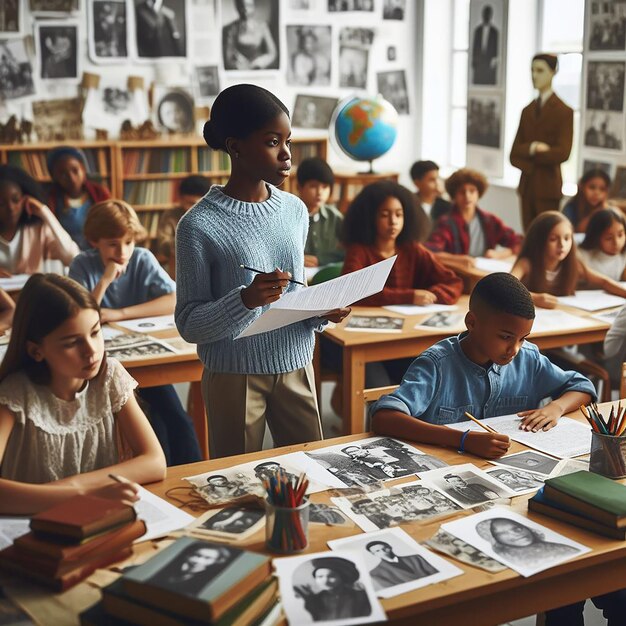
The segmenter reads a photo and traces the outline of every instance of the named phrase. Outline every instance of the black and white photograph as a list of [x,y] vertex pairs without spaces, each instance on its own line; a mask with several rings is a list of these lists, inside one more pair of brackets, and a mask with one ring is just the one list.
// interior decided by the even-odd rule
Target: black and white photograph
[[194,103],[192,95],[186,90],[182,88],[168,88],[158,85],[154,89],[154,114],[157,127],[166,132],[174,134],[183,134],[193,132],[195,123],[194,116]]
[[197,94],[199,98],[210,98],[218,95],[220,91],[220,84],[218,66],[216,65],[209,66],[201,66],[195,67],[195,75]]
[[367,81],[369,62],[369,50],[373,42],[374,34],[373,29],[347,27],[343,27],[340,32],[339,71],[339,86],[363,89],[367,88]]
[[309,503],[309,523],[323,524],[329,526],[340,526],[351,525],[351,523],[338,508],[324,503]]
[[299,128],[328,130],[331,122],[332,115],[338,103],[338,98],[297,94],[292,116],[292,126]]
[[535,492],[543,486],[543,480],[538,476],[522,470],[502,467],[484,470],[488,475],[506,486],[518,495]]
[[44,142],[75,139],[79,140],[84,138],[82,116],[82,101],[78,98],[64,98],[58,99],[35,101],[31,103],[33,114],[33,129],[39,141]]
[[511,467],[525,471],[547,478],[559,462],[559,460],[534,450],[528,450],[504,456],[492,462],[493,464]]
[[364,11],[373,12],[374,10],[374,0],[328,0],[328,12]]
[[469,508],[503,498],[509,498],[516,495],[514,491],[502,483],[495,480],[471,463],[466,463],[419,474],[423,483],[428,486],[433,486],[442,491],[451,499],[464,508]]
[[287,53],[288,58],[287,79],[287,84],[301,86],[325,86],[330,85],[331,73],[331,62],[332,42],[330,25],[288,25],[286,29]]
[[600,161],[589,159],[584,159],[582,167],[582,174],[584,174],[588,171],[594,169],[599,169],[611,176],[612,167],[613,167],[612,163],[605,161]]
[[401,115],[408,115],[410,112],[406,76],[405,70],[391,70],[393,71],[377,72],[377,90],[396,110]]
[[89,15],[88,19],[89,29],[89,53],[91,60],[97,63],[111,63],[117,60],[126,62],[128,55],[127,17],[126,1],[122,0],[95,0],[89,5]]
[[114,115],[120,118],[126,116],[127,118],[132,102],[131,93],[126,89],[111,87],[105,87],[100,90],[102,101],[102,110],[107,114]]
[[24,39],[6,39],[0,41],[0,97],[8,100],[30,95],[35,93],[33,78],[33,71],[31,61],[27,53],[26,44]]
[[433,486],[428,486],[421,481],[414,481],[403,485],[370,493],[344,497],[331,498],[332,502],[364,531],[368,532],[392,527],[400,524],[429,519],[461,510],[461,506],[452,500],[442,491]]
[[[83,110],[83,121],[86,128],[94,128],[107,130],[113,137],[118,133],[124,120],[137,118],[136,104],[130,91],[123,84],[102,86],[97,89],[90,89],[86,97]],[[145,336],[131,334],[131,338],[135,336],[136,342],[145,341]],[[105,346],[110,347],[107,340],[105,337]]]
[[147,580],[145,582],[185,596],[197,597],[208,584],[223,571],[240,555],[240,551],[236,551],[224,545],[213,544],[200,540],[191,543]]
[[508,509],[496,507],[455,521],[442,524],[441,528],[447,532],[456,536],[526,577],[555,566],[590,551],[588,547],[574,541]]
[[311,10],[314,6],[316,0],[289,0],[289,8],[293,10],[297,10],[306,11]]
[[31,13],[54,15],[66,14],[79,9],[80,5],[80,0],[28,0],[28,5]]
[[222,51],[224,70],[240,71],[278,70],[280,61],[279,12],[280,3],[276,0],[221,0],[222,30]]
[[263,527],[265,518],[264,510],[259,508],[249,508],[236,506],[209,511],[192,522],[187,529],[192,535],[196,535],[228,539],[240,541],[250,536]]
[[461,562],[492,573],[497,573],[508,569],[504,565],[488,556],[476,548],[455,536],[439,529],[431,538],[423,542],[427,546],[437,551],[447,555]]
[[420,545],[399,527],[342,539],[329,541],[328,546],[333,550],[345,550],[356,551],[363,561],[368,571],[378,597],[389,598],[463,574],[462,570]]
[[326,471],[339,480],[346,486],[362,486],[391,479],[404,477],[416,474],[421,471],[420,459],[421,451],[406,444],[390,438],[379,438],[375,437],[348,444],[340,444],[305,453],[310,458],[322,466]]
[[0,34],[14,34],[20,32],[20,13],[22,0],[4,0],[0,5]]
[[40,77],[47,80],[58,79],[78,79],[78,24],[67,21],[46,21],[36,23],[36,39],[39,58]]
[[392,62],[396,60],[397,56],[397,50],[396,46],[388,46],[387,49],[387,60]]
[[366,568],[359,554],[338,550],[334,552],[323,552],[294,557],[273,559],[274,565],[278,579],[282,603],[289,623],[301,625],[306,624],[323,623],[328,626],[344,626],[386,621],[385,614],[377,598]]
[[617,166],[611,190],[611,198],[626,199],[626,166]]
[[623,150],[624,142],[624,118],[622,113],[616,112],[587,110],[585,115],[584,136],[584,142],[585,146],[602,149],[619,151]]
[[458,328],[462,330],[464,327],[464,314],[460,313],[445,311],[441,311],[434,314],[417,324],[416,327],[435,328]]
[[469,93],[468,98],[467,125],[467,143],[469,144],[493,148],[499,148],[501,144],[502,109],[502,99],[500,95],[489,95],[474,93]]
[[405,15],[406,5],[406,0],[384,0],[383,9],[383,19],[388,20],[403,20]]
[[144,343],[132,345],[125,348],[121,348],[107,349],[107,355],[122,361],[132,361],[153,358],[159,356],[171,356],[177,353],[172,347],[163,342],[155,340],[152,340]]
[[346,330],[368,332],[393,332],[397,333],[402,331],[404,320],[403,318],[384,316],[368,316],[352,315],[345,327]]
[[622,112],[624,107],[624,86],[626,65],[625,61],[588,61],[586,107],[593,110]]
[[[589,49],[593,51],[624,51],[626,47],[626,17],[623,13],[623,3],[618,0],[591,0],[590,4],[589,37]],[[622,13],[619,12],[621,8]]]
[[[131,332],[127,333],[120,332],[119,334],[111,334],[107,333],[105,337],[105,348],[107,351],[112,349],[133,347],[132,346],[144,343],[148,340],[144,334]],[[107,325],[107,329],[111,330]]]
[[503,62],[504,34],[504,0],[471,0],[470,5],[470,34],[469,85],[474,86],[486,86],[495,87],[501,84],[501,78]]
[[[549,476],[549,478],[553,478],[569,474],[580,471],[589,471],[589,460],[583,460],[577,459],[565,458],[560,460],[556,467],[552,471]],[[619,309],[615,310],[619,312]]]
[[137,53],[139,58],[148,59],[171,57],[187,57],[186,6],[185,0],[134,0],[135,22]]

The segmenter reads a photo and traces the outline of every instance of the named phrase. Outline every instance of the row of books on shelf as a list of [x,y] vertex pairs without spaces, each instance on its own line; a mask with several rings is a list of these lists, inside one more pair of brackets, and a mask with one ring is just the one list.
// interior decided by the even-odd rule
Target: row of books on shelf
[[[8,163],[12,165],[23,169],[30,173],[34,178],[41,180],[49,179],[49,174],[46,162],[47,151],[12,151],[8,153]],[[96,149],[84,149],[83,152],[85,156],[87,164],[87,170],[90,175],[95,175],[98,179],[108,177],[110,169],[106,152],[104,149],[98,148]]]
[[320,153],[320,146],[318,142],[291,143],[291,158],[293,163],[297,165],[305,159],[312,157],[325,156]]
[[123,197],[125,201],[132,205],[163,205],[168,204],[175,205],[178,194],[178,181],[162,180],[152,180],[148,181],[125,181],[124,186]]
[[198,168],[200,172],[215,171],[230,171],[230,157],[225,152],[212,150],[208,148],[198,148]]
[[150,239],[154,239],[157,235],[161,217],[164,211],[144,211],[138,213],[138,215],[140,222],[145,229]]
[[141,149],[125,150],[122,157],[123,165],[123,170],[126,175],[131,174],[164,173],[182,173],[190,171],[190,152],[188,148],[159,148],[149,150]]

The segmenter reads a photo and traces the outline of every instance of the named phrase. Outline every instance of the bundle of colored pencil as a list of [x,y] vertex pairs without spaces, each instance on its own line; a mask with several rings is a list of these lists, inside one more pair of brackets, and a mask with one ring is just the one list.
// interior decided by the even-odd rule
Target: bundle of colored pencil
[[[595,433],[609,438],[596,437],[596,443],[601,444],[601,448],[609,475],[616,477],[626,475],[626,461],[623,450],[623,440],[626,436],[626,407],[622,408],[620,400],[617,411],[612,404],[608,419],[603,416],[596,403],[580,407],[581,411]],[[594,447],[592,443],[592,467],[593,463]]]
[[[298,507],[305,503],[305,495],[309,482],[304,472],[296,479],[294,475],[289,475],[281,468],[276,470],[270,478],[263,480],[263,485],[267,493],[267,502],[273,507],[274,523],[269,542],[272,548],[286,553],[303,550],[308,544],[307,534],[303,528],[302,519]],[[270,523],[270,516],[268,511],[268,518],[266,523]]]

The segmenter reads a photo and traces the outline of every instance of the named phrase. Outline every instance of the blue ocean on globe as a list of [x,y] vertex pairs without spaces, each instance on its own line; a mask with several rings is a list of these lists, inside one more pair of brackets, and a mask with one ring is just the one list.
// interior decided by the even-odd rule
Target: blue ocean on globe
[[371,161],[385,154],[393,145],[397,137],[397,130],[398,114],[392,105],[381,97],[375,98],[367,98],[353,97],[347,101],[341,102],[334,116],[334,133],[337,144],[346,155],[355,160],[362,161]]

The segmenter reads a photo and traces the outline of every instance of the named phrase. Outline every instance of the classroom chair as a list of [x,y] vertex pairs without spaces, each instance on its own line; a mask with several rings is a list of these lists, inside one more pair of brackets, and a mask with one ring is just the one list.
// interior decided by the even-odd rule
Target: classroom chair
[[310,284],[311,286],[320,284],[327,281],[331,280],[340,276],[344,264],[340,262],[336,263],[329,264],[321,268],[313,277]]

